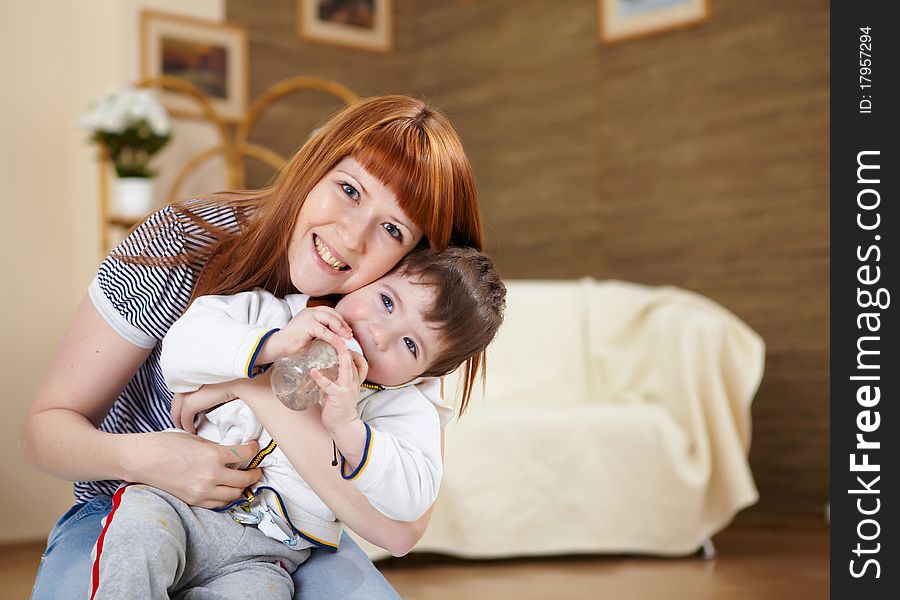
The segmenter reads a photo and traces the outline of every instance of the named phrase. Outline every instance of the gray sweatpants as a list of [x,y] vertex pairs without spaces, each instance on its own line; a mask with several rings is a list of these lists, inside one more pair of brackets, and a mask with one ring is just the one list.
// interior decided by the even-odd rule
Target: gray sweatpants
[[227,514],[190,506],[164,491],[137,483],[117,491],[104,531],[96,545],[92,581],[92,599],[103,599],[220,599],[275,598],[291,600],[295,588],[290,574],[309,556],[310,549],[295,550],[267,536],[255,527],[238,524]]

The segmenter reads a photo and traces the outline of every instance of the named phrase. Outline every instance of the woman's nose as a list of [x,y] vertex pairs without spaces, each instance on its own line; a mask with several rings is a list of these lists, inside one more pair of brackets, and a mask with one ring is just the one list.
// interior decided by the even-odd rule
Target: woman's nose
[[371,216],[364,214],[352,214],[345,217],[342,221],[339,229],[342,243],[347,250],[361,255],[365,253],[367,236],[371,226]]

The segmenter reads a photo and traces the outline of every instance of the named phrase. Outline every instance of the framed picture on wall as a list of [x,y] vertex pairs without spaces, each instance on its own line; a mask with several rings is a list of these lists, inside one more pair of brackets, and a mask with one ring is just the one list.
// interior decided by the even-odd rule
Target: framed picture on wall
[[598,0],[599,32],[601,41],[605,44],[611,44],[634,38],[661,33],[671,30],[705,22],[711,17],[711,0]]
[[393,25],[392,0],[297,0],[297,33],[299,37],[318,42],[379,52],[389,52],[393,45]]
[[[218,115],[226,121],[237,121],[243,118],[247,108],[248,88],[248,50],[246,29],[239,25],[155,11],[141,11],[141,77],[146,78],[164,75],[181,78],[197,86],[209,97]],[[202,113],[197,102],[184,94],[162,90],[160,96],[167,109],[176,117],[201,117]]]

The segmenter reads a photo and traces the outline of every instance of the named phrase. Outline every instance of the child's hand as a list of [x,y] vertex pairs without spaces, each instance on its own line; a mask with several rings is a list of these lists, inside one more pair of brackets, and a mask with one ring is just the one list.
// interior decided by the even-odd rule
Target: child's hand
[[331,308],[322,306],[304,309],[297,313],[285,327],[270,336],[264,343],[256,360],[256,364],[269,364],[282,357],[295,353],[306,346],[316,337],[330,342],[335,335],[344,338],[352,338],[352,331],[341,315]]
[[218,384],[210,384],[204,385],[194,392],[174,394],[170,412],[175,426],[192,434],[196,433],[194,422],[196,415],[238,398],[232,389],[233,382],[225,382]]
[[327,431],[335,437],[336,432],[359,419],[356,407],[358,402],[360,385],[365,379],[368,369],[368,365],[364,357],[359,353],[349,351],[341,339],[331,339],[327,340],[335,349],[338,355],[338,363],[339,369],[337,379],[332,381],[315,369],[310,370],[310,374],[314,381],[325,393],[325,397],[322,409],[322,422]]

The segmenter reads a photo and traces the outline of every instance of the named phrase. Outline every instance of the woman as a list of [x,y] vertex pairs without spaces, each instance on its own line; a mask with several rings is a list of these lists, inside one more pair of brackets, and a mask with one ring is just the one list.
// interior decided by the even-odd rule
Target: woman
[[[350,292],[379,278],[421,242],[440,252],[450,243],[482,248],[482,230],[473,176],[455,131],[444,116],[416,100],[398,95],[364,100],[341,111],[312,136],[281,171],[274,186],[255,192],[229,193],[168,206],[148,218],[104,262],[75,315],[40,386],[23,427],[22,444],[30,463],[58,477],[75,481],[76,503],[52,530],[35,587],[34,598],[87,597],[91,551],[119,480],[138,481],[161,488],[193,505],[212,507],[228,504],[259,477],[258,471],[236,471],[228,466],[257,451],[252,445],[221,447],[192,436],[157,433],[170,425],[170,396],[159,375],[159,340],[195,296],[210,294],[230,294],[260,287],[280,296],[297,290],[315,296]],[[319,422],[299,417],[282,434],[273,434],[298,471],[341,520],[365,538],[397,555],[405,554],[423,534],[431,513],[414,523],[393,522],[380,514],[331,467],[331,445]],[[299,598],[393,598],[397,595],[345,533],[339,553],[311,558],[295,573]],[[466,366],[467,384],[471,385],[481,357]]]

